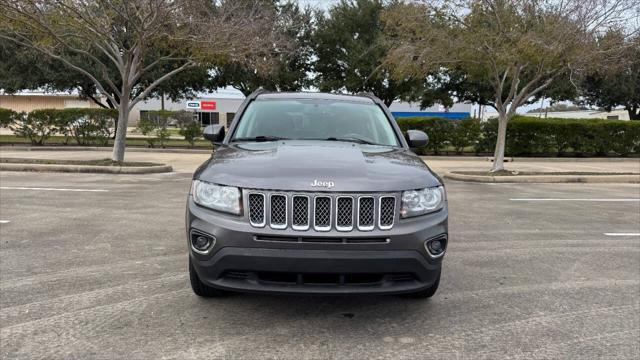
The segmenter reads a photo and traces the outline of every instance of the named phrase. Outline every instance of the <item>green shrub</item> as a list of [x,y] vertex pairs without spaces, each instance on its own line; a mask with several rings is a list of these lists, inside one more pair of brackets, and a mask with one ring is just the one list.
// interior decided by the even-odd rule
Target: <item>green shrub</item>
[[107,145],[112,134],[118,114],[117,110],[113,109],[99,109],[65,109],[67,116],[65,116],[68,132],[74,138],[78,145]]
[[[397,119],[398,124],[403,131],[411,129],[424,131],[428,135],[429,139],[427,146],[425,148],[431,151],[436,155],[446,148],[451,139],[452,133],[454,127],[452,122],[458,120],[452,120],[444,118],[428,117],[408,117]],[[419,149],[418,152],[422,154],[424,153],[424,149]]]
[[12,124],[18,115],[18,113],[8,109],[0,108],[0,128],[4,128],[9,127],[10,124]]
[[193,114],[185,111],[179,116],[178,121],[179,133],[190,145],[192,147],[194,146],[195,142],[202,134],[202,130],[200,122],[194,118]]
[[[150,147],[154,147],[158,141],[163,148],[170,135],[168,126],[173,125],[179,126],[180,122],[186,122],[186,119],[192,119],[193,115],[185,111],[174,111],[160,110],[158,111],[148,111],[142,114],[138,124],[138,131],[144,135],[148,136],[146,140]],[[195,138],[193,140],[195,143]]]
[[481,129],[481,122],[477,119],[467,118],[461,120],[451,121],[452,127],[450,142],[456,153],[461,154],[465,148],[472,145],[476,146],[478,141]]
[[44,145],[50,136],[58,132],[61,124],[56,109],[43,109],[39,110],[35,110],[25,115],[18,116],[10,126],[11,129],[16,135],[28,138],[33,145]]

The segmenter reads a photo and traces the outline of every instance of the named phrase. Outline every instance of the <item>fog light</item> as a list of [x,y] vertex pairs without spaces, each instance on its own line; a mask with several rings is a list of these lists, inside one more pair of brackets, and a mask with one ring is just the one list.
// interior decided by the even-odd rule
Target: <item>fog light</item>
[[200,254],[207,254],[211,249],[215,243],[215,237],[210,235],[194,231],[191,231],[191,246],[193,251]]
[[444,254],[446,246],[446,237],[441,237],[425,241],[425,247],[427,251],[431,257],[436,258],[440,257]]

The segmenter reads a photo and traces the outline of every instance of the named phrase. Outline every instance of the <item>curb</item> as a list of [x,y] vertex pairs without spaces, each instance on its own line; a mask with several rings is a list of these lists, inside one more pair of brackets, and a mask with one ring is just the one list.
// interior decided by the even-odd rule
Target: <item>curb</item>
[[529,175],[507,176],[491,176],[471,175],[459,174],[448,172],[443,176],[449,179],[468,182],[491,183],[640,183],[640,175],[554,175]]
[[122,166],[118,167],[114,166],[77,165],[38,164],[1,163],[0,163],[0,170],[5,171],[21,171],[44,172],[86,173],[117,174],[141,174],[164,173],[171,172],[173,171],[172,167],[168,165],[146,166],[142,167],[132,166]]
[[[114,149],[111,147],[98,147],[76,146],[40,146],[36,147],[26,146],[12,146],[0,145],[0,150],[15,151],[62,151],[101,151],[110,152]],[[165,149],[159,148],[127,147],[125,152],[140,152],[163,153],[184,153],[207,154],[211,154],[214,149],[188,149],[166,148]]]

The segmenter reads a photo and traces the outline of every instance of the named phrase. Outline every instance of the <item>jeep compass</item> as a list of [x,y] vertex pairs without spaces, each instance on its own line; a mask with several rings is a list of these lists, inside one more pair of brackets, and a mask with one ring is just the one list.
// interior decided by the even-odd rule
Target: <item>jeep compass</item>
[[186,208],[186,233],[189,252],[189,269],[191,286],[197,295],[210,297],[232,292],[256,292],[299,294],[409,294],[419,297],[431,297],[437,290],[448,239],[448,218],[446,194],[442,182],[411,149],[427,144],[427,135],[416,130],[401,131],[390,112],[380,100],[369,94],[343,95],[320,93],[273,93],[258,91],[244,100],[227,131],[220,125],[211,125],[204,129],[204,137],[216,144],[215,152],[194,174]]

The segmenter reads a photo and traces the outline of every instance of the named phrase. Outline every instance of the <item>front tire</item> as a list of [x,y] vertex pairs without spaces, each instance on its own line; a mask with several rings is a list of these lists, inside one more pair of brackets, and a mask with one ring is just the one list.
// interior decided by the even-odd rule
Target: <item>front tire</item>
[[412,293],[406,294],[404,295],[409,298],[422,299],[426,299],[430,298],[435,295],[439,286],[440,279],[441,275],[441,271],[440,271],[437,276],[436,280],[431,287],[427,288],[427,289]]
[[189,258],[189,274],[190,282],[193,292],[197,295],[201,297],[219,297],[224,296],[229,294],[229,292],[211,287],[205,284],[200,280],[198,275],[193,265],[190,256]]

